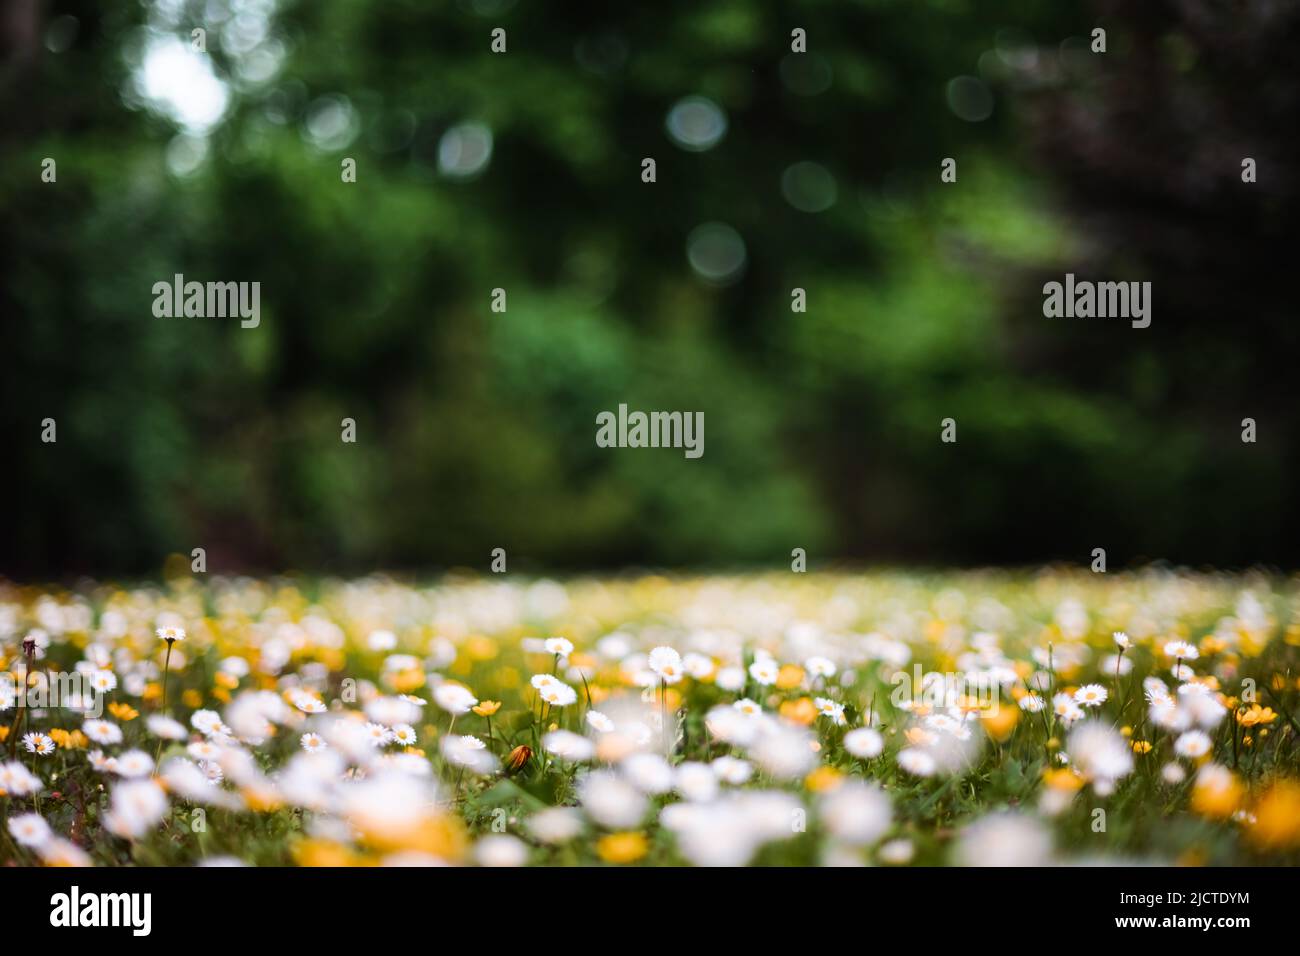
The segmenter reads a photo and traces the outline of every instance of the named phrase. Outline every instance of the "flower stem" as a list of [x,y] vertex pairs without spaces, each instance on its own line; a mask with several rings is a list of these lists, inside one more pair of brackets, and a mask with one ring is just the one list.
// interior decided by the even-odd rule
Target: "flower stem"
[[[174,641],[168,638],[165,656],[164,671],[162,682],[162,711],[165,716],[170,716],[167,707],[167,693],[170,655]],[[155,773],[157,772],[163,746],[164,738],[160,736],[155,757]]]

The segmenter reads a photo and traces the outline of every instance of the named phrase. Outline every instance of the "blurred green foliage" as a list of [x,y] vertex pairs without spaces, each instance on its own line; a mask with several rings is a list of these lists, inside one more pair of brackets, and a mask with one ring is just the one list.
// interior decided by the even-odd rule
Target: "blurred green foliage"
[[[507,548],[512,568],[785,561],[794,546],[813,555],[931,562],[1083,559],[1100,545],[1117,561],[1146,557],[1231,563],[1294,560],[1296,520],[1282,514],[1298,431],[1282,377],[1262,390],[1250,373],[1279,343],[1197,324],[1171,353],[1184,316],[1158,280],[1153,329],[1044,320],[1040,284],[1107,250],[1120,274],[1158,272],[1156,229],[1104,234],[1082,215],[1040,135],[1061,109],[1099,111],[1148,28],[1103,5],[1113,50],[1081,66],[1078,51],[1097,14],[1048,2],[663,2],[636,9],[598,3],[173,1],[23,5],[8,24],[0,86],[0,240],[4,245],[6,471],[18,479],[0,569],[13,574],[129,573],[157,568],[166,553],[206,547],[211,569],[485,566],[492,547]],[[705,412],[705,456],[694,462],[671,450],[611,451],[594,446],[595,414],[618,406]],[[201,132],[166,108],[204,85],[138,90],[164,40],[187,45],[193,25],[208,29],[207,62],[229,98],[220,122]],[[261,326],[245,331],[236,320],[154,318],[151,287],[173,277],[261,282]],[[745,242],[744,273],[725,286],[704,281],[687,259],[690,233],[707,221],[728,224]],[[727,119],[726,136],[703,152],[680,148],[665,129],[668,112],[685,96],[708,97]],[[964,121],[949,100],[950,79],[979,76],[995,105],[987,120]],[[1206,408],[1170,385],[1208,366],[1239,377]],[[1105,196],[1158,222],[1158,183],[1130,182],[1130,194]],[[484,127],[491,132],[490,159],[473,177],[455,174]],[[1170,65],[1187,84],[1214,85],[1214,60]],[[1260,446],[1239,443],[1239,419],[1274,413]],[[959,157],[959,183],[938,182],[942,157]],[[58,444],[38,443],[42,418],[57,419]],[[944,417],[959,421],[956,446],[937,440]],[[507,29],[508,53],[490,53],[490,30]],[[807,30],[808,53],[789,53],[792,28]],[[42,158],[58,159],[57,184],[40,182]],[[657,158],[657,183],[641,183],[640,161]],[[340,442],[342,418],[357,420],[358,443]],[[807,289],[808,312],[791,314],[793,287]],[[507,289],[508,312],[489,310],[492,289]],[[341,182],[342,158],[357,159],[357,183]],[[1233,242],[1207,228],[1204,244]]]

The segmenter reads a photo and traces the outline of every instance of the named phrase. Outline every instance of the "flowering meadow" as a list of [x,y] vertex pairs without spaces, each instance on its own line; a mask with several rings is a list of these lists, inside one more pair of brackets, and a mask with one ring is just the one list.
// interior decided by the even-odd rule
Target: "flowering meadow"
[[448,577],[426,587],[377,576],[363,580],[178,578],[157,586],[82,585],[67,591],[0,583],[0,861],[7,865],[871,865],[1292,864],[1300,861],[1300,579],[1160,570],[1108,575],[1057,569],[1031,573],[836,573],[580,578],[562,581]]

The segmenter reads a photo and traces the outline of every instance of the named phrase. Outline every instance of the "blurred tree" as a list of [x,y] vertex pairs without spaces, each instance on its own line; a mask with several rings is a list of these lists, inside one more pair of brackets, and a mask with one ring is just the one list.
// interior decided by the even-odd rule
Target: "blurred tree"
[[[1245,284],[1246,249],[1269,244],[1292,194],[1279,160],[1291,134],[1279,120],[1292,82],[1277,74],[1285,31],[1238,31],[1204,55],[1175,10],[1104,10],[1112,49],[1103,58],[1077,52],[1094,20],[1050,3],[670,1],[637,11],[589,2],[13,4],[4,28],[0,299],[6,317],[5,446],[19,481],[0,569],[16,575],[155,570],[166,553],[207,547],[211,569],[485,566],[492,547],[507,547],[513,569],[626,563],[781,562],[795,545],[813,554],[926,562],[1079,558],[1103,542],[1113,556],[1237,562],[1294,559],[1295,519],[1285,511],[1295,411],[1262,410],[1286,385],[1280,280]],[[1043,275],[1108,269],[1157,276],[1152,330],[1054,322],[1040,314]],[[705,455],[698,462],[666,450],[605,451],[594,446],[595,414],[625,403],[705,412]],[[262,322],[153,318],[151,286],[182,272],[187,278],[261,282]],[[1226,128],[1245,129],[1270,185],[1237,205],[1211,154],[1232,151]],[[1237,338],[1205,317],[1227,291],[1272,332]],[[1245,120],[1233,99],[1261,87],[1271,121]],[[1267,440],[1236,445],[1235,421],[1255,410]],[[39,420],[59,421],[58,445],[40,445]],[[958,420],[959,442],[938,442],[940,419]],[[943,157],[958,157],[958,183],[939,182]],[[58,159],[58,184],[41,183],[41,158]],[[339,441],[340,420],[357,421],[358,442]],[[492,54],[489,32],[506,29],[507,53]],[[791,289],[806,289],[806,313],[791,313]],[[806,31],[808,52],[791,53],[791,29]],[[207,30],[206,53],[191,50],[191,29]],[[640,181],[641,159],[653,157],[657,182]],[[490,310],[493,289],[507,290],[507,312]],[[344,182],[344,159],[355,160],[356,182]]]

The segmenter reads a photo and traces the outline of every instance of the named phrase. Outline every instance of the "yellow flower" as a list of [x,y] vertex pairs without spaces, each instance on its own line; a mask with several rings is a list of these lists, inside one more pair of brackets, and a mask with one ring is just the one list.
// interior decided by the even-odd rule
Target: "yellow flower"
[[795,723],[807,726],[816,720],[818,713],[817,708],[811,698],[802,697],[795,700],[783,702],[779,708],[780,716]]
[[364,857],[342,844],[332,841],[320,839],[303,839],[293,845],[292,854],[297,865],[304,867],[352,867],[364,865]]
[[1082,788],[1085,782],[1083,778],[1069,768],[1060,768],[1058,769],[1046,769],[1043,773],[1044,784],[1051,789],[1067,792],[1075,792]]
[[386,676],[386,680],[393,689],[400,693],[409,693],[423,686],[426,682],[426,676],[421,668],[411,668],[404,670],[392,672]]
[[130,721],[136,719],[140,713],[128,704],[120,702],[110,702],[107,709],[111,715],[124,722]]
[[910,727],[905,732],[905,737],[910,745],[924,747],[929,745],[935,740],[935,735],[924,728],[920,727]]
[[644,857],[648,849],[648,844],[644,835],[638,832],[620,832],[606,835],[597,842],[597,852],[601,859],[610,863],[621,864],[632,863]]
[[1262,707],[1257,703],[1246,709],[1237,711],[1236,718],[1239,724],[1247,727],[1268,724],[1276,720],[1278,715],[1269,707]]
[[483,700],[471,710],[476,714],[483,717],[489,717],[497,713],[502,705],[500,701]]
[[214,680],[217,686],[230,690],[237,688],[239,683],[239,678],[232,674],[222,671],[216,674]]
[[1200,652],[1204,655],[1209,655],[1222,652],[1227,649],[1228,645],[1226,641],[1220,638],[1208,634],[1200,643]]
[[804,679],[805,673],[802,667],[794,664],[785,664],[779,670],[775,684],[778,689],[787,690],[800,686]]
[[1289,779],[1279,779],[1262,795],[1255,808],[1255,822],[1248,832],[1253,842],[1265,849],[1277,849],[1300,846],[1300,783]]
[[984,711],[981,715],[982,722],[990,737],[999,742],[1004,742],[1010,737],[1018,722],[1020,709],[1014,706],[1000,706]]
[[182,700],[186,707],[196,709],[202,706],[203,700],[202,694],[196,689],[191,688],[184,691],[182,695]]
[[82,749],[88,745],[88,738],[79,730],[71,731],[55,728],[48,731],[48,735],[61,750],[73,750]]
[[495,658],[499,652],[498,644],[491,639],[483,636],[471,637],[465,646],[466,652],[471,659],[477,661],[486,661]]
[[1192,791],[1191,804],[1193,811],[1212,818],[1225,819],[1232,816],[1238,808],[1243,794],[1243,787],[1234,774],[1225,767],[1207,764],[1198,774]]
[[842,781],[842,773],[832,767],[823,765],[809,773],[804,780],[805,787],[811,792],[818,793],[829,791],[839,786]]
[[1142,740],[1134,740],[1131,744],[1133,751],[1138,754],[1145,754],[1150,752],[1152,748],[1152,744],[1148,741]]
[[280,808],[283,802],[277,792],[269,787],[259,784],[254,784],[243,788],[241,792],[248,808],[255,812],[271,812]]

